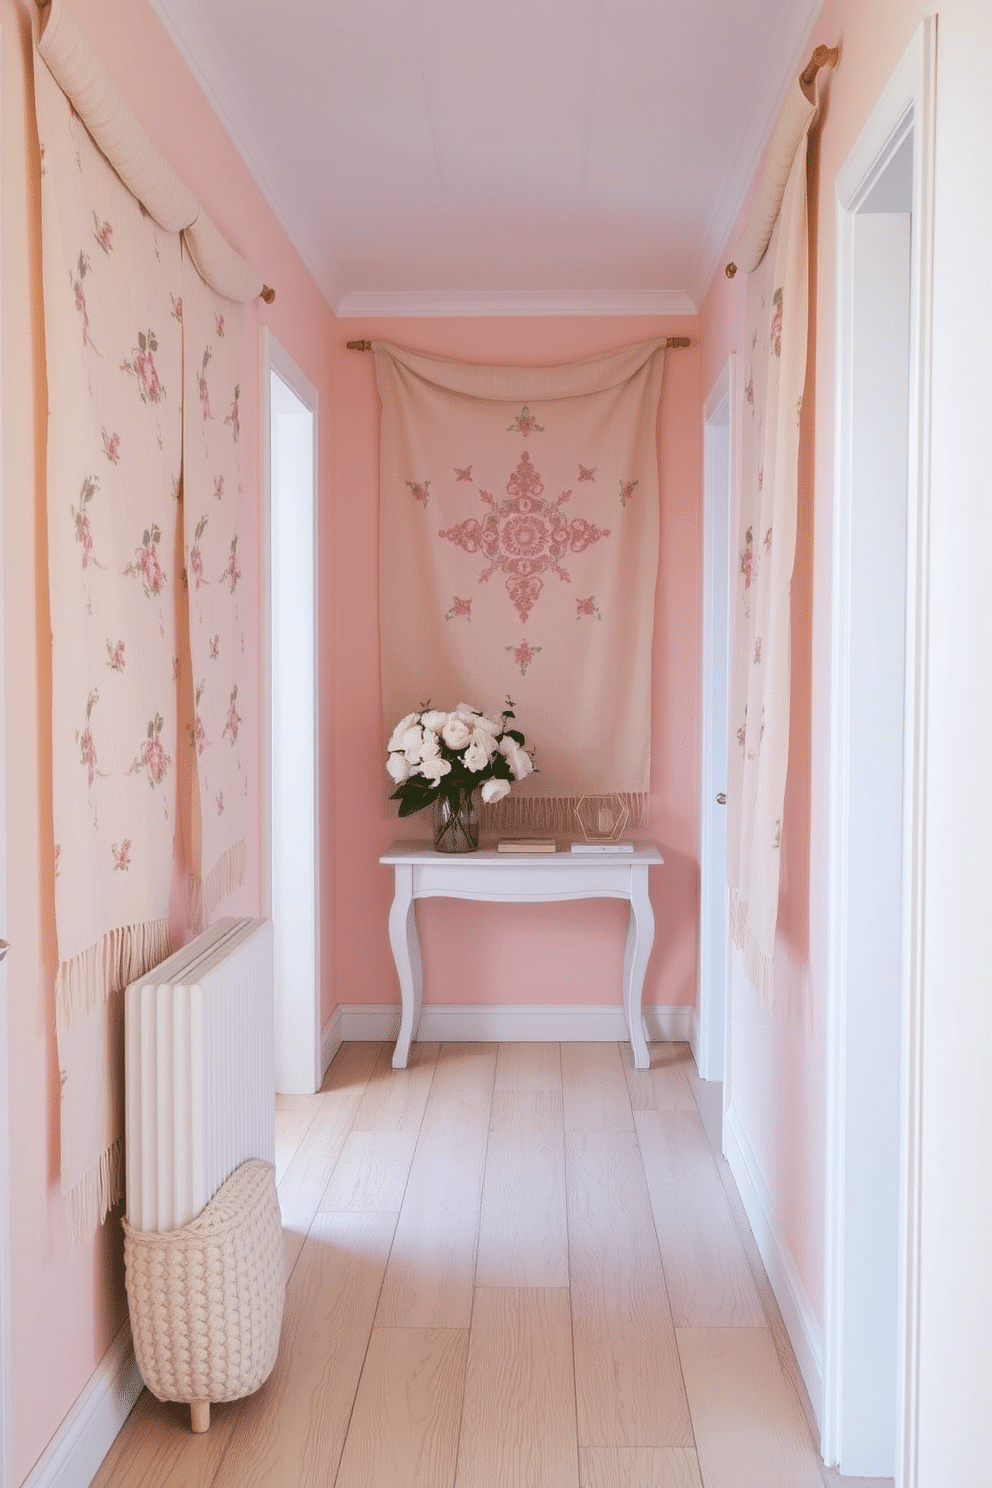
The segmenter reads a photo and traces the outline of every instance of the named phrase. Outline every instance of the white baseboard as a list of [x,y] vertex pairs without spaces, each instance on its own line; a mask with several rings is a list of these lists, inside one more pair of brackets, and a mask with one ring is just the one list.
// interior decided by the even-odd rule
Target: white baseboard
[[24,1482],[21,1488],[88,1488],[143,1388],[143,1383],[134,1358],[130,1324],[125,1323],[48,1447]]
[[725,1112],[724,1127],[725,1153],[796,1357],[818,1425],[822,1426],[823,1369],[823,1330],[815,1314],[756,1160],[735,1109],[731,1107]]
[[[623,1010],[617,1005],[466,1005],[424,1004],[418,1036],[420,1041],[510,1042],[531,1041],[624,1041],[628,1036]],[[322,1056],[324,1071],[343,1041],[395,1040],[399,1032],[400,1010],[399,1004],[338,1005],[322,1034]],[[649,1006],[642,1008],[647,1041],[687,1041],[691,1037],[694,1009],[687,1006]]]

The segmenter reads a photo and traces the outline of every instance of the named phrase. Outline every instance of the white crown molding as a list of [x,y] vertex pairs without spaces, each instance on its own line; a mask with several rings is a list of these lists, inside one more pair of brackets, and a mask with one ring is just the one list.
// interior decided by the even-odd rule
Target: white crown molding
[[352,291],[343,296],[335,310],[339,319],[378,318],[522,317],[550,316],[669,316],[697,314],[698,307],[686,291],[619,291],[615,293],[598,291],[411,291],[398,292]]

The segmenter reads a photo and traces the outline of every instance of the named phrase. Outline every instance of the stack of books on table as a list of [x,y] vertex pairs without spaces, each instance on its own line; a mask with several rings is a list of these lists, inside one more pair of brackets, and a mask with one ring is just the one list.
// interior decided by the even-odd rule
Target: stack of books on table
[[554,839],[535,838],[509,838],[500,840],[497,844],[497,851],[509,854],[523,854],[554,853],[556,849],[556,843]]

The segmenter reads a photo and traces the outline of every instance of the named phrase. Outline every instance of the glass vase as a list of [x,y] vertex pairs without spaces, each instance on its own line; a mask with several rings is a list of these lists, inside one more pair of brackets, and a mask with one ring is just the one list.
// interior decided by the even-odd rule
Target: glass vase
[[470,852],[479,849],[479,793],[477,789],[461,793],[454,801],[441,797],[432,804],[432,815],[434,847],[436,851],[450,853]]

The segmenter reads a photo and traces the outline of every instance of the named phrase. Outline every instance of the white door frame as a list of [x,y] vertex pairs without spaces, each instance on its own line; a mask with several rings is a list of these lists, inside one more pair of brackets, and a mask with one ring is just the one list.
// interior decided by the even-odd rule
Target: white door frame
[[[895,1204],[897,1291],[893,1353],[895,1482],[898,1488],[916,1488],[919,1362],[922,967],[922,893],[926,707],[925,638],[928,606],[929,420],[936,20],[924,20],[837,178],[837,338],[827,962],[827,1001],[824,1381],[822,1439],[824,1460],[849,1472],[870,1472],[845,1460],[845,1411],[856,1416],[868,1399],[850,1390],[851,1341],[845,1319],[845,1281],[872,1242],[864,1156],[876,1124],[873,1094],[850,1066],[854,1040],[887,1039],[897,1047],[896,1152],[883,1155],[899,1167]],[[847,923],[850,837],[851,555],[857,410],[853,388],[861,344],[855,310],[859,212],[909,136],[912,140],[911,245],[909,256],[908,437],[906,490],[904,695],[902,723],[901,930],[897,1026],[872,1029],[849,988]],[[887,1475],[876,1466],[869,1475]]]
[[317,500],[318,391],[266,327],[261,330],[262,519],[262,651],[263,905],[274,926],[276,1089],[283,1094],[310,1094],[319,1089],[322,1076],[320,1027],[321,959],[319,868],[319,671],[317,606],[318,519]]
[[727,722],[728,708],[731,520],[733,456],[737,446],[736,357],[732,352],[704,404],[703,593],[700,839],[700,903],[699,1020],[696,1053],[698,1072],[703,1079],[722,1081],[725,1073],[729,947],[726,863]]
[[[13,1488],[12,1413],[12,1368],[10,1322],[10,1279],[9,1098],[8,998],[5,940],[0,958],[0,1070],[5,1075],[0,1101],[0,1488]],[[0,936],[7,936],[6,827],[5,765],[6,751],[4,592],[3,578],[4,542],[2,467],[0,467]],[[0,432],[3,428],[3,399],[0,387]]]

